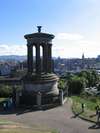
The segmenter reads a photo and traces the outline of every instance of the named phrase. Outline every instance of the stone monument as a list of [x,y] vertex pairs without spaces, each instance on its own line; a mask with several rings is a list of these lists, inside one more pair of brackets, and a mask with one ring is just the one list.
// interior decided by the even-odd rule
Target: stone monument
[[[53,73],[52,58],[52,39],[54,39],[54,35],[46,33],[41,32],[41,26],[37,26],[38,30],[38,32],[36,33],[28,34],[24,36],[27,41],[27,73],[23,78],[23,84],[22,99],[25,99],[21,101],[23,101],[27,103],[28,104],[36,104],[37,99],[37,95],[41,93],[41,98],[43,98],[45,102],[45,98],[51,97],[59,95],[59,91],[57,85],[58,87],[58,77]],[[33,46],[35,49],[35,65],[33,65]],[[40,46],[42,50],[42,56],[40,56],[40,51],[41,53]],[[41,103],[42,105],[42,102]]]

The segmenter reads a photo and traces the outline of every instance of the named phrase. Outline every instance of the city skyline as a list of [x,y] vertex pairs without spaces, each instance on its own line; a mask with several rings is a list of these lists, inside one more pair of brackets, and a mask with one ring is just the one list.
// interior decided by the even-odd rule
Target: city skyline
[[100,55],[99,49],[100,47],[100,40],[99,36],[100,30],[100,7],[99,9],[100,1],[98,0],[83,0],[85,1],[77,0],[63,0],[65,1],[51,0],[44,1],[38,0],[20,0],[22,1],[16,0],[12,1],[4,0],[5,1],[0,1],[0,14],[1,18],[0,25],[0,55],[26,55],[27,50],[26,49],[26,40],[24,39],[24,35],[28,33],[38,32],[36,26],[38,25],[42,25],[42,32],[47,32],[52,33],[56,36],[53,42],[53,57],[58,57],[58,56],[66,58],[81,58],[83,52],[85,55],[85,57],[97,57],[97,55]]

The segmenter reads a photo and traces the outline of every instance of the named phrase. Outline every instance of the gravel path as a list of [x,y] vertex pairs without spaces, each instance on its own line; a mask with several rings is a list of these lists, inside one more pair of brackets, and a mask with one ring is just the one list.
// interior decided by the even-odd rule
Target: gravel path
[[56,129],[61,133],[91,133],[89,132],[96,133],[100,133],[100,128],[94,127],[96,126],[92,124],[94,123],[89,123],[78,118],[73,118],[73,114],[71,110],[70,102],[68,102],[66,103],[62,106],[48,110],[44,111],[39,111],[29,112],[20,114],[16,115],[18,114],[1,115],[0,114],[0,118],[2,118],[16,122],[26,124],[24,125],[35,127],[40,127],[44,128],[46,127],[54,129]]

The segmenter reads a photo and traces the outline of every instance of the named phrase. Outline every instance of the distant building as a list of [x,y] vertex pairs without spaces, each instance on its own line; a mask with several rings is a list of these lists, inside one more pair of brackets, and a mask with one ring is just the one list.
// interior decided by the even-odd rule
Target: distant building
[[6,63],[2,64],[0,64],[0,73],[2,76],[9,75],[11,72],[11,67]]
[[15,62],[11,62],[3,61],[5,62],[0,62],[0,75],[2,76],[6,76],[11,74],[14,69],[15,71],[17,64]]
[[81,67],[84,71],[85,67],[85,57],[83,52],[82,57],[82,62]]
[[75,73],[85,70],[92,69],[96,70],[100,70],[100,55],[96,58],[85,58],[85,56],[83,52],[81,60],[80,58],[65,59],[67,58],[56,58],[54,61],[54,69],[55,73],[62,75],[66,72],[71,72]]

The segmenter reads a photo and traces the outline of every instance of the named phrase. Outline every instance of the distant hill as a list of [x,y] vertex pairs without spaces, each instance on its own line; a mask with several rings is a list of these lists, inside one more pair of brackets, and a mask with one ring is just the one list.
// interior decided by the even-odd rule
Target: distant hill
[[[4,56],[0,56],[0,61],[18,61],[23,62],[21,61],[27,60],[27,56],[14,55],[2,55]],[[58,57],[53,57],[54,60],[58,59],[56,58]],[[35,60],[35,57],[32,58]]]
[[27,56],[23,56],[15,55],[2,55],[4,56],[0,56],[0,61],[4,61],[8,60],[6,61],[10,60],[13,61],[11,60],[18,61],[23,61],[27,59]]

